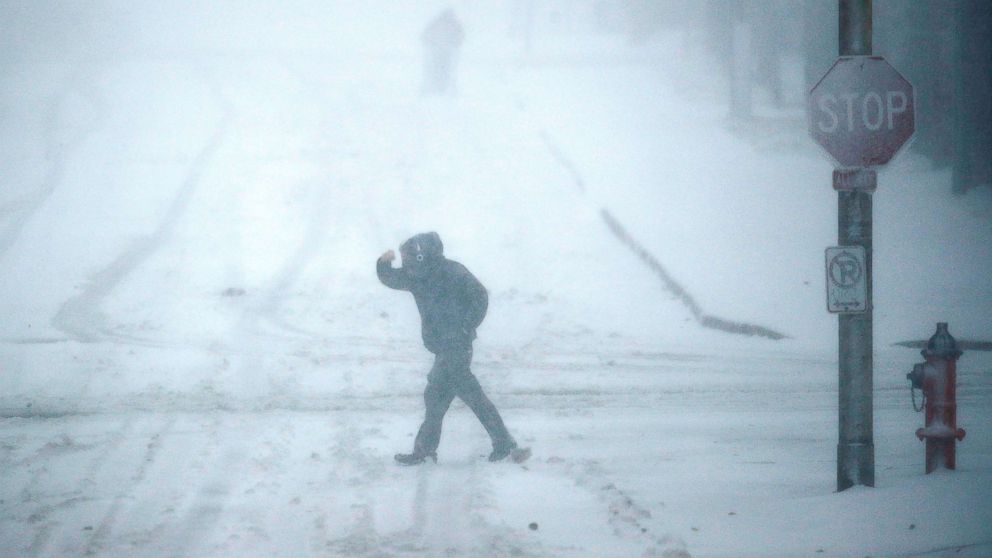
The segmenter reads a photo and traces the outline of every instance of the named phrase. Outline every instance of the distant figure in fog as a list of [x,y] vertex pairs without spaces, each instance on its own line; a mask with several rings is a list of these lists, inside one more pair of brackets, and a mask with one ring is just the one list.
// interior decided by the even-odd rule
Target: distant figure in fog
[[428,24],[421,35],[421,40],[425,47],[424,76],[422,91],[425,95],[442,95],[453,94],[455,90],[455,72],[459,49],[464,39],[464,31],[452,8],[448,8],[443,11]]

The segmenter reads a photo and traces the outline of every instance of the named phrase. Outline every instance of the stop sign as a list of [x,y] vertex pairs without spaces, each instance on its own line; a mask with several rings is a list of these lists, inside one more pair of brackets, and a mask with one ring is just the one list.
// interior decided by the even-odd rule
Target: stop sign
[[840,57],[809,93],[807,111],[811,136],[844,168],[872,167],[886,164],[915,132],[915,105],[912,85],[882,57],[866,56]]

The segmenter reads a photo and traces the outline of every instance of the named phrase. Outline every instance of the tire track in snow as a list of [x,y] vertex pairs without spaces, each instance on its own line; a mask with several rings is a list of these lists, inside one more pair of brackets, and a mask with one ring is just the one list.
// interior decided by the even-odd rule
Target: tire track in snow
[[[109,112],[107,106],[92,83],[88,83],[81,78],[84,69],[92,74],[97,72],[92,68],[88,67],[75,72],[59,94],[50,102],[46,116],[43,135],[46,159],[51,162],[39,187],[18,201],[0,207],[0,217],[10,219],[0,230],[0,261],[19,237],[24,227],[45,202],[64,180],[67,166],[75,151],[107,118]],[[81,129],[67,139],[59,139],[59,113],[74,84],[78,84],[80,93],[88,100],[96,112],[95,116]]]
[[[273,336],[272,331],[262,331],[258,324],[264,322],[283,332],[290,334],[289,339],[300,337],[315,341],[324,341],[326,336],[289,322],[281,314],[293,285],[297,283],[304,270],[321,252],[322,248],[330,234],[332,219],[329,219],[331,207],[331,197],[327,191],[318,189],[312,195],[314,203],[310,204],[307,224],[302,241],[295,248],[281,266],[260,297],[261,301],[257,306],[247,309],[240,320],[239,328],[245,331]],[[306,74],[298,69],[282,55],[275,63],[285,69],[315,96],[322,96],[326,93],[318,88]]]
[[135,500],[133,495],[136,490],[146,479],[148,470],[153,466],[162,446],[162,439],[173,427],[177,419],[174,415],[165,420],[164,424],[150,437],[141,461],[134,473],[118,492],[111,502],[109,508],[83,548],[83,556],[94,556],[104,550],[108,539],[117,523],[120,515],[127,503]]
[[549,462],[565,476],[574,479],[575,484],[592,492],[608,509],[608,522],[618,538],[639,540],[648,544],[642,556],[665,558],[691,558],[684,542],[679,537],[668,534],[657,535],[644,525],[651,517],[650,511],[637,504],[632,497],[610,480],[604,469],[596,461],[566,462],[559,459]]
[[416,474],[416,486],[412,509],[412,524],[405,530],[384,535],[376,534],[375,545],[359,555],[368,556],[415,554],[421,556],[514,556],[523,558],[551,556],[538,541],[511,527],[492,523],[486,515],[500,514],[499,506],[493,494],[492,477],[500,473],[505,464],[494,464],[470,458],[468,462],[425,464],[410,472]]
[[479,525],[473,525],[472,503],[473,493],[477,488],[478,466],[474,461],[467,464],[443,465],[431,468],[428,472],[434,477],[434,490],[428,490],[425,498],[415,504],[419,507],[418,513],[429,518],[422,543],[432,550],[431,555],[446,555],[467,554],[466,547],[474,540],[478,540]]
[[616,238],[629,248],[641,261],[659,277],[667,290],[688,308],[697,322],[703,327],[739,335],[763,337],[774,340],[786,339],[786,335],[763,326],[724,319],[704,312],[701,307],[682,285],[678,283],[658,260],[638,242],[634,239],[613,215],[607,209],[602,209],[600,214],[603,220]]
[[[226,444],[219,463],[210,464],[209,471],[189,500],[186,513],[177,525],[162,523],[155,527],[157,538],[169,541],[171,554],[177,557],[202,555],[197,547],[212,534],[212,529],[221,520],[228,508],[227,502],[231,499],[232,484],[237,478],[230,473],[243,467],[246,455],[240,448],[248,445],[246,439],[240,439],[236,442]],[[202,459],[211,458],[225,443],[218,434],[224,430],[223,416],[213,413],[210,423],[205,428],[207,432],[207,447],[200,452],[198,457]]]
[[[50,517],[53,512],[63,511],[83,502],[93,500],[92,496],[81,494],[69,498],[54,505],[45,505],[31,515],[40,526],[27,550],[29,556],[35,557],[42,555],[50,540],[53,531],[60,523]],[[101,451],[85,466],[85,472],[80,479],[83,483],[90,481],[97,474],[111,454],[118,449],[128,433],[132,429],[134,417],[126,419],[118,429],[112,433],[110,439],[104,442]],[[37,486],[43,475],[49,471],[43,466],[38,469],[22,490],[22,501],[36,501]]]
[[471,539],[483,541],[482,547],[474,546],[470,549],[469,555],[537,557],[552,556],[537,539],[528,537],[522,528],[516,529],[507,525],[495,525],[486,518],[487,513],[500,513],[498,502],[494,495],[492,477],[503,472],[503,466],[516,467],[507,463],[495,463],[482,462],[482,467],[474,463],[467,483],[472,489],[466,502],[466,514],[471,516],[470,524],[477,533]]
[[[586,191],[584,180],[572,161],[568,158],[557,144],[551,137],[546,130],[541,129],[538,134],[546,148],[552,157],[567,173],[571,178],[573,183],[579,192],[584,194]],[[517,106],[523,106],[522,103]]]
[[[774,340],[786,339],[786,335],[763,326],[725,319],[706,313],[691,294],[669,273],[662,263],[638,242],[616,218],[605,208],[600,208],[600,215],[604,223],[613,235],[639,258],[661,281],[666,289],[688,309],[698,324],[702,327],[739,335],[763,337]],[[585,182],[575,165],[545,129],[541,129],[539,135],[552,157],[570,176],[577,190],[582,194],[586,192]]]
[[317,195],[317,200],[312,205],[306,230],[303,239],[282,265],[269,284],[261,298],[261,303],[253,309],[247,309],[241,320],[240,327],[246,331],[261,333],[258,323],[263,322],[268,323],[282,331],[309,339],[319,341],[325,337],[320,334],[291,323],[280,314],[290,294],[291,288],[298,280],[306,266],[311,263],[320,252],[330,228],[328,225],[329,203],[328,195]]
[[108,266],[94,275],[81,294],[66,301],[52,319],[52,325],[72,339],[81,342],[91,342],[110,340],[127,343],[156,345],[152,341],[117,333],[109,328],[100,307],[123,280],[142,264],[169,239],[194,194],[200,185],[202,177],[228,132],[232,118],[233,109],[229,102],[221,96],[218,87],[206,76],[223,112],[214,132],[192,162],[178,192],[156,230],[152,233],[137,239]]
[[[339,420],[331,453],[338,461],[346,463],[353,469],[345,471],[346,482],[353,488],[360,487],[358,500],[351,505],[354,521],[345,537],[325,541],[321,551],[332,551],[334,556],[379,556],[382,538],[376,527],[375,513],[376,501],[370,489],[378,484],[387,471],[381,456],[374,455],[362,445],[362,433],[356,425],[354,417],[355,413],[342,412],[337,414]],[[355,392],[353,375],[350,367],[344,367],[343,372],[344,386],[342,390],[342,397],[353,397]],[[322,532],[326,524],[318,519],[315,526]]]

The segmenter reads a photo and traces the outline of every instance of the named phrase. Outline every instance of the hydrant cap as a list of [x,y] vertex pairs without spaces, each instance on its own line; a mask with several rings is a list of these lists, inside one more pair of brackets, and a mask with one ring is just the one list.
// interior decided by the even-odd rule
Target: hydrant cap
[[921,352],[924,357],[931,358],[939,358],[956,360],[963,353],[958,349],[956,341],[950,334],[948,330],[948,324],[940,321],[937,325],[937,331],[929,340],[925,349]]

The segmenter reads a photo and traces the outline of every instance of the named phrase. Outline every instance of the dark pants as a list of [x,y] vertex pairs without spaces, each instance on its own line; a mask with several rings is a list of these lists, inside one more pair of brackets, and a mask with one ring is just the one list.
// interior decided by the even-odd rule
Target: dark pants
[[497,409],[484,393],[479,383],[470,370],[472,350],[470,349],[440,353],[436,355],[434,364],[428,376],[428,383],[424,393],[426,410],[425,419],[419,430],[415,441],[414,452],[419,455],[427,455],[434,454],[439,444],[443,418],[454,398],[459,397],[474,413],[489,434],[494,448],[513,447],[515,443],[506,428]]

